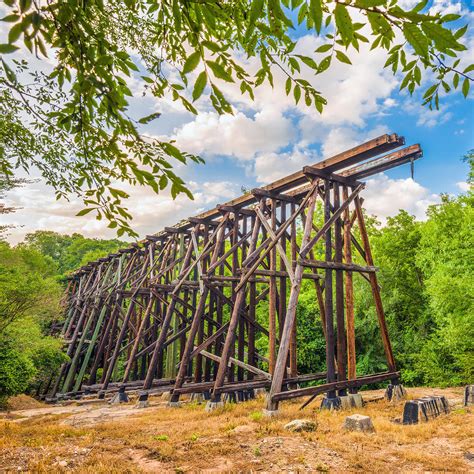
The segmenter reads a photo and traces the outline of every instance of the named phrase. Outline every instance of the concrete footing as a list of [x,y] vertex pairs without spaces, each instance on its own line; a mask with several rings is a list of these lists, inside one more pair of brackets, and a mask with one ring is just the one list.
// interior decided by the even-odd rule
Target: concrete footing
[[224,407],[224,401],[214,402],[210,400],[209,400],[206,405],[205,410],[207,412],[211,412],[217,409]]
[[429,397],[425,397],[405,402],[403,417],[403,424],[418,424],[416,423],[427,421],[440,415],[449,413],[449,407],[447,399],[443,396],[433,396]]
[[357,393],[358,394],[349,394],[345,396],[339,396],[341,404],[340,408],[344,409],[361,408],[363,407],[363,400],[361,395]]
[[136,408],[145,408],[149,406],[148,397],[148,392],[146,391],[141,391],[143,392],[139,392],[137,406],[136,404]]
[[464,400],[464,404],[465,406],[474,405],[474,385],[468,385],[465,387]]
[[375,431],[371,418],[368,416],[357,414],[356,414],[346,417],[344,424],[344,428],[350,431],[373,432]]
[[322,400],[320,409],[335,410],[340,409],[342,406],[341,401],[341,397],[338,396],[329,398],[326,395]]
[[125,387],[120,387],[118,392],[113,396],[109,402],[111,404],[127,403],[129,402],[129,398],[126,392],[125,391]]
[[192,393],[190,399],[191,402],[194,402],[200,404],[205,402],[206,400],[204,394],[205,393]]
[[407,393],[402,384],[389,384],[387,387],[385,394],[385,398],[389,401],[394,403],[398,402],[407,398]]
[[167,405],[169,407],[173,408],[177,408],[181,407],[181,403],[179,401],[177,402],[169,401]]

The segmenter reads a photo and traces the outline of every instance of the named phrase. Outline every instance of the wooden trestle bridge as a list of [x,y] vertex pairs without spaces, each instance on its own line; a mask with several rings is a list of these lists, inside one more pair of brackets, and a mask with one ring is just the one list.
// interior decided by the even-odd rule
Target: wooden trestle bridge
[[[391,346],[362,208],[363,179],[383,171],[415,160],[423,155],[419,145],[405,146],[404,138],[393,134],[381,136],[230,201],[196,217],[192,217],[113,254],[82,267],[69,277],[66,314],[62,332],[70,359],[52,379],[45,392],[49,398],[74,397],[96,393],[100,397],[114,395],[116,399],[126,400],[129,392],[138,392],[142,403],[152,394],[170,392],[170,404],[175,404],[183,394],[201,394],[210,408],[225,400],[246,400],[259,388],[267,389],[267,410],[276,410],[280,401],[325,393],[325,405],[337,407],[339,397],[364,385],[386,381],[395,386],[399,384],[399,377]],[[356,374],[353,278],[364,278],[373,296],[387,365],[386,373]],[[297,305],[303,279],[310,280],[319,309],[320,319],[326,341],[326,367],[314,367],[314,373],[301,374],[297,365]],[[318,199],[322,201],[324,223],[318,228],[313,220]],[[259,351],[255,342],[263,337],[268,338],[268,353]],[[262,302],[265,309],[265,322],[260,311],[257,319],[257,308]]]

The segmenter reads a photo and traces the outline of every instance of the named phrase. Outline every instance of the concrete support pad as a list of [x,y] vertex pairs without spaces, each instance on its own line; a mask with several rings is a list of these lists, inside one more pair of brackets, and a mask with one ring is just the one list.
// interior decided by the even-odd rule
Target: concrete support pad
[[336,397],[328,398],[326,395],[322,400],[320,409],[334,410],[338,410],[342,407],[341,402],[341,397],[337,396]]
[[394,385],[390,383],[387,387],[385,394],[385,398],[389,401],[394,403],[398,402],[407,398],[407,393],[403,386],[404,385],[398,384]]
[[190,399],[191,402],[195,402],[200,404],[205,402],[205,398],[203,393],[192,393]]
[[111,399],[109,402],[109,404],[114,404],[127,403],[129,402],[129,398],[127,394],[124,390],[120,389]]
[[138,400],[137,405],[136,403],[136,408],[145,408],[149,406],[148,397],[148,393],[147,391],[143,391],[139,393]]
[[181,403],[178,401],[179,402],[175,402],[169,401],[167,405],[168,407],[177,408],[181,407]]
[[449,407],[447,399],[443,396],[433,396],[429,397],[425,397],[405,402],[403,417],[403,424],[416,424],[420,422],[427,421],[440,415],[449,413]]
[[211,412],[217,409],[224,407],[224,402],[221,401],[217,402],[208,401],[206,405],[205,410],[207,412]]
[[165,391],[167,392],[163,392],[161,396],[161,400],[164,401],[169,401],[171,398],[171,392],[169,391]]
[[262,412],[265,417],[277,417],[279,414],[279,410],[273,410],[263,409]]
[[340,398],[341,405],[340,408],[345,409],[358,408],[362,408],[363,404],[363,400],[361,395],[359,394],[351,394],[347,395],[338,397]]
[[464,404],[465,406],[474,405],[474,385],[467,385],[465,388],[464,400]]
[[375,431],[371,418],[368,416],[357,414],[356,414],[346,417],[344,424],[344,428],[350,431],[373,432]]

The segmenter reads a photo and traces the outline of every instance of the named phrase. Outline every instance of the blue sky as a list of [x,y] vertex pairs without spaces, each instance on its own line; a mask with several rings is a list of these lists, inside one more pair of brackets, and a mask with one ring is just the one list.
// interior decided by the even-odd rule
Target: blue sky
[[[129,113],[137,118],[159,110],[163,115],[143,128],[143,133],[174,140],[182,149],[199,154],[207,161],[205,165],[180,166],[177,170],[195,194],[194,202],[181,195],[175,202],[166,192],[158,196],[145,188],[125,189],[132,194],[128,207],[135,217],[134,225],[141,237],[241,194],[241,187],[250,188],[269,183],[282,176],[381,134],[394,132],[405,137],[407,144],[420,143],[424,151],[424,157],[415,163],[415,180],[410,179],[410,167],[406,165],[370,179],[364,195],[367,209],[382,220],[404,208],[422,220],[428,205],[439,202],[441,193],[457,194],[466,190],[467,165],[461,162],[462,155],[474,147],[474,93],[465,100],[459,92],[441,99],[441,111],[433,111],[421,106],[421,92],[411,97],[405,92],[399,93],[400,78],[383,69],[385,58],[383,51],[363,52],[351,56],[353,66],[339,64],[322,75],[315,77],[310,70],[303,72],[329,101],[322,115],[301,105],[297,107],[284,93],[284,78],[275,74],[275,89],[265,85],[257,89],[255,102],[241,97],[237,87],[225,84],[222,88],[232,102],[235,112],[233,116],[217,116],[206,97],[198,102],[199,116],[190,114],[169,98],[158,100],[150,96],[142,97],[143,84],[137,77],[128,84],[134,93]],[[11,242],[20,241],[26,233],[40,228],[66,233],[77,231],[91,237],[112,237],[115,233],[91,216],[74,217],[83,206],[78,200],[56,202],[52,191],[40,182],[10,192],[6,202],[23,208],[2,220],[20,226],[10,232]],[[461,12],[472,25],[473,9],[466,3],[435,0],[429,8],[446,12]],[[298,51],[309,56],[322,41],[298,29]],[[470,27],[467,41],[468,51],[463,53],[463,64],[474,63],[474,28]],[[406,5],[417,3],[412,0],[401,0]],[[251,69],[254,65],[251,60],[245,65]]]

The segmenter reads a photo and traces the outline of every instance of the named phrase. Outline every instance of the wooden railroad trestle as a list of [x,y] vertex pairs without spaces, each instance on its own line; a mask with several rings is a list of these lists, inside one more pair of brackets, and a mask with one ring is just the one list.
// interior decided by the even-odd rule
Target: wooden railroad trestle
[[[276,411],[281,400],[324,393],[331,399],[364,385],[389,380],[395,385],[399,378],[389,338],[376,274],[362,209],[363,178],[417,159],[423,155],[419,145],[404,147],[404,138],[392,134],[379,137],[242,196],[196,217],[187,219],[117,253],[90,263],[70,276],[66,299],[66,316],[62,331],[70,359],[44,390],[49,396],[74,397],[87,393],[105,393],[139,390],[142,401],[150,393],[171,392],[171,403],[177,402],[183,393],[201,393],[212,402],[247,399],[257,387],[268,389],[267,408]],[[356,369],[353,280],[355,273],[366,280],[373,296],[388,370],[381,374],[357,376]],[[315,367],[315,373],[299,374],[297,363],[297,306],[303,279],[312,280],[326,343],[326,367]],[[319,229],[313,220],[318,199],[322,202],[324,221]],[[257,347],[260,338],[267,338],[268,349],[264,355]],[[264,304],[267,322],[258,319],[256,309]],[[324,384],[300,387],[308,382],[326,379]]]

